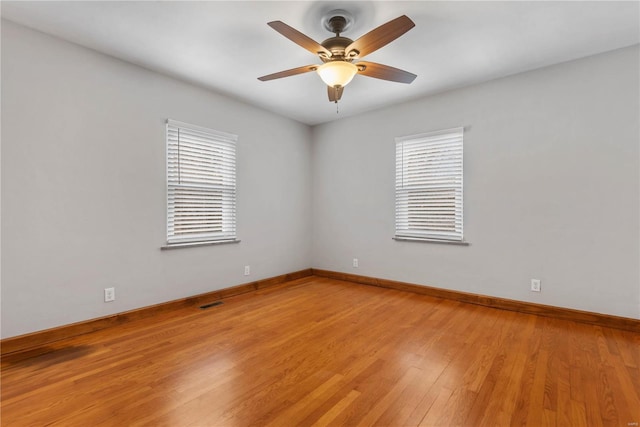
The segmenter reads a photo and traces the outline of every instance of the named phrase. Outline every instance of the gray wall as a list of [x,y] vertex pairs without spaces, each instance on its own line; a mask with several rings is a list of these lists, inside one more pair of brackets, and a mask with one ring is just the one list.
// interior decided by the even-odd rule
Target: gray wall
[[[639,189],[639,46],[627,48],[454,91],[316,127],[313,131],[313,267],[390,279],[462,291],[630,317],[640,319],[639,234]],[[465,125],[464,222],[468,246],[394,241],[394,137]],[[530,278],[542,279],[542,293],[530,293]],[[359,258],[359,268],[352,268],[352,258]]]
[[[483,84],[312,128],[285,118],[4,21],[2,25],[1,287],[2,338],[106,315],[311,267],[349,272],[521,300],[640,318],[639,235],[639,55],[637,46]],[[161,251],[165,236],[165,121],[166,117],[238,134],[238,244]],[[394,137],[463,125],[467,127],[465,138],[465,234],[471,246],[393,242]],[[535,295],[528,291],[530,277],[542,279],[543,292]],[[115,285],[117,301],[104,304],[102,290]],[[243,277],[243,265],[252,266],[252,276]],[[358,270],[350,266],[354,256],[361,260]]]
[[[2,22],[2,336],[7,337],[158,303],[310,267],[310,131],[307,126],[5,21]],[[165,163],[165,120],[169,118],[238,134],[238,235],[242,243],[160,251],[166,235]],[[116,302],[103,303],[103,287],[116,287]],[[243,277],[243,265],[251,265],[252,276]]]

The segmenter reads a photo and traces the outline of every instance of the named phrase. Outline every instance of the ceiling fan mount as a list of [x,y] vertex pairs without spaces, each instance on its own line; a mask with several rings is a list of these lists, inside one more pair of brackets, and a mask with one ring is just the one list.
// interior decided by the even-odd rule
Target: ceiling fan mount
[[354,24],[355,20],[352,14],[345,10],[341,9],[336,9],[328,12],[324,15],[321,21],[324,28],[330,32],[335,33],[342,33],[346,31]]
[[287,77],[312,71],[316,71],[328,87],[328,97],[331,102],[338,102],[342,95],[344,87],[357,73],[370,77],[402,83],[411,83],[417,75],[386,65],[361,60],[364,56],[377,50],[401,36],[416,25],[405,14],[374,29],[356,40],[341,36],[354,22],[353,17],[347,12],[343,10],[333,10],[326,14],[322,21],[323,27],[336,35],[319,43],[281,21],[271,21],[268,25],[290,40],[316,55],[324,63],[320,65],[309,65],[279,72],[260,77],[259,80],[264,81]]

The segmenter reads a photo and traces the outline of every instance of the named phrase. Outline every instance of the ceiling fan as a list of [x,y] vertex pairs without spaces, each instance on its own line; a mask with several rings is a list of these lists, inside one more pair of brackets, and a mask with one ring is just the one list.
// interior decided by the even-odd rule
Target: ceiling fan
[[377,50],[398,38],[415,26],[414,22],[404,15],[390,21],[376,28],[354,41],[340,35],[352,22],[348,13],[339,10],[331,12],[330,17],[324,21],[325,28],[336,35],[319,43],[281,21],[272,21],[267,24],[285,37],[318,56],[323,63],[322,65],[307,65],[259,77],[262,82],[309,72],[316,71],[327,85],[329,101],[337,103],[341,98],[345,87],[356,74],[401,83],[410,83],[415,79],[416,75],[400,69],[377,63],[360,60],[365,56]]

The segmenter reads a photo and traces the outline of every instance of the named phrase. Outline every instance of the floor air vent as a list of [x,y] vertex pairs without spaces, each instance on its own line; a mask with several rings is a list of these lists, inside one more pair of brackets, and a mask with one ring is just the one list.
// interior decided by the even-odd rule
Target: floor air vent
[[200,306],[199,308],[202,309],[208,309],[208,308],[220,305],[224,304],[223,303],[222,301],[217,301],[215,302],[214,302]]

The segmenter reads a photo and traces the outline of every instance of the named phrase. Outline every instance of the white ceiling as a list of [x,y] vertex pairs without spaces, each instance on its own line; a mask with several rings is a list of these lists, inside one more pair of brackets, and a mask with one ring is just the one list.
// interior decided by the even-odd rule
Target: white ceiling
[[[91,1],[57,2],[1,1],[2,17],[141,66],[182,79],[312,125],[463,86],[635,44],[640,42],[640,10],[638,1],[615,2],[611,1],[506,1],[502,2],[362,1],[293,1],[281,2],[259,1],[150,2],[144,1],[97,2]],[[331,36],[321,25],[322,16],[334,9],[348,10],[356,21],[343,35],[354,40],[375,27],[406,13],[417,26],[392,43],[369,55],[366,59],[406,70],[418,75],[413,84],[407,85],[358,76],[347,86],[336,115],[336,106],[327,100],[326,87],[314,72],[267,82],[259,82],[256,77],[299,66],[320,63],[316,57],[267,26],[268,21],[281,20],[319,42]]]

